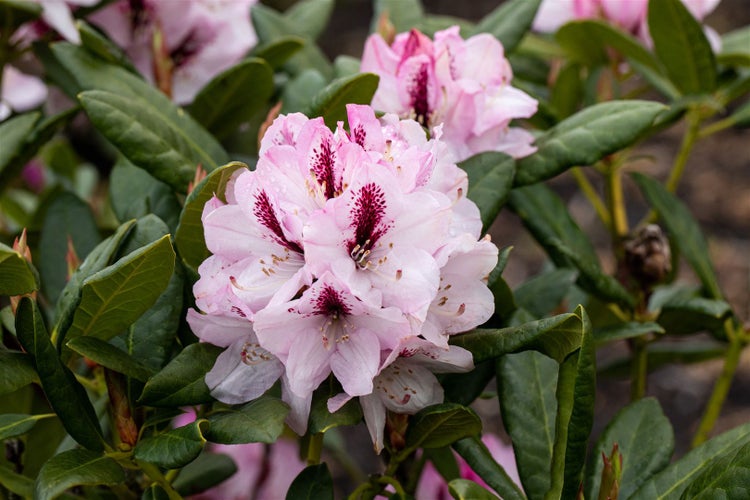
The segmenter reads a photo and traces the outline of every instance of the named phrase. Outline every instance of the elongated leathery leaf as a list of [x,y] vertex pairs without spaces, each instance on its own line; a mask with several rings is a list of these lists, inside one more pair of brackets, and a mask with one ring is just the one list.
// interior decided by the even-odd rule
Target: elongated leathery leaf
[[36,271],[23,256],[11,248],[1,243],[0,244],[0,295],[18,295],[28,293],[38,289],[38,277]]
[[22,414],[0,414],[0,441],[17,436],[22,435],[31,430],[38,421],[45,418],[53,417],[56,415],[54,414],[28,415]]
[[685,205],[655,180],[642,174],[633,173],[632,176],[644,195],[666,226],[670,234],[674,236],[673,240],[678,246],[682,254],[691,265],[698,276],[710,297],[720,299],[722,296],[714,270],[710,260],[707,243],[700,228]]
[[89,449],[98,451],[103,449],[102,434],[94,409],[85,391],[70,371],[61,361],[47,334],[41,314],[36,303],[28,297],[23,297],[19,304],[16,317],[16,329],[19,342],[32,357],[44,391],[51,406],[56,412],[69,434],[79,443]]
[[23,498],[31,498],[33,493],[33,480],[27,476],[16,473],[5,466],[0,466],[0,484],[9,491]]
[[284,17],[290,22],[297,26],[301,29],[301,33],[308,38],[313,39],[318,38],[325,29],[333,10],[334,4],[334,0],[301,0],[293,5],[284,13]]
[[537,350],[560,362],[572,352],[579,348],[581,344],[581,337],[580,318],[574,314],[563,314],[556,316],[523,324],[519,326],[500,329],[476,329],[467,333],[451,337],[450,343],[464,348],[472,352],[475,363],[490,359],[496,358],[504,354],[531,349]]
[[343,121],[346,117],[346,104],[369,104],[378,87],[379,77],[371,73],[361,73],[350,77],[341,78],[333,81],[318,93],[313,99],[305,114],[311,117],[322,116],[328,128],[334,129],[338,121]]
[[661,0],[649,2],[648,15],[649,31],[654,41],[654,51],[663,65],[667,74],[676,87],[686,94],[697,94],[711,92],[717,87],[717,71],[715,57],[701,25],[680,0]]
[[457,500],[493,500],[498,498],[494,495],[475,482],[465,479],[456,479],[449,482],[448,487],[452,497]]
[[140,441],[135,447],[134,456],[136,460],[149,462],[164,468],[173,469],[182,467],[193,461],[202,451],[206,442],[204,435],[210,427],[208,421],[201,419],[189,424]]
[[27,353],[0,350],[0,396],[11,393],[35,381],[39,381],[31,358]]
[[511,53],[520,42],[529,29],[534,19],[540,4],[542,0],[511,0],[502,4],[483,18],[473,29],[472,34],[489,33],[496,37],[502,44],[506,54]]
[[325,463],[314,465],[310,465],[300,472],[292,482],[286,494],[286,500],[333,500],[334,496],[334,491],[332,478],[327,466]]
[[131,253],[114,264],[91,276],[84,281],[81,301],[75,313],[72,325],[67,334],[68,338],[74,338],[81,335],[89,335],[106,340],[121,333],[151,307],[167,285],[173,272],[175,255],[168,235]]
[[591,106],[571,116],[553,127],[535,140],[537,152],[524,158],[517,160],[517,169],[514,186],[526,186],[553,177],[574,166],[592,165],[605,156],[631,145],[637,140],[650,128],[658,114],[668,108],[659,103],[639,100],[611,101]]
[[531,500],[543,498],[550,486],[550,470],[555,439],[555,416],[557,412],[557,403],[555,392],[558,376],[558,365],[554,360],[536,351],[527,351],[519,353],[506,355],[498,360],[497,371],[503,422],[513,441],[518,472],[526,493]]
[[750,444],[745,444],[711,461],[692,482],[682,495],[682,499],[689,499],[742,498],[750,498]]
[[475,203],[479,209],[484,231],[488,229],[497,216],[505,202],[512,186],[513,179],[515,172],[515,161],[510,157],[502,153],[494,152],[489,152],[476,155],[460,163],[460,167],[468,173],[469,185],[467,197]]
[[130,356],[125,352],[109,343],[94,337],[87,336],[85,337],[78,337],[68,341],[66,345],[72,350],[106,368],[144,382],[153,375],[153,371]]
[[714,459],[750,443],[750,423],[746,423],[711,439],[687,453],[680,459],[674,462],[645,482],[630,498],[634,500],[678,500],[693,480],[703,473],[705,467]]
[[272,42],[267,43],[256,46],[251,52],[252,56],[263,59],[275,70],[279,69],[288,59],[302,48],[305,43],[305,39],[295,36],[281,37]]
[[558,406],[556,421],[555,441],[552,460],[552,480],[550,489],[544,498],[574,498],[580,488],[587,444],[593,423],[594,401],[596,389],[595,351],[591,326],[586,313],[580,305],[576,312],[579,318],[579,326],[582,336],[581,349],[566,358],[560,365],[556,395]]
[[215,195],[221,199],[226,200],[224,193],[227,184],[236,170],[248,167],[244,164],[239,162],[231,162],[215,170],[199,183],[187,197],[175,236],[175,244],[182,260],[190,267],[195,270],[210,254],[206,247],[201,219],[205,203]]
[[337,383],[324,383],[313,392],[308,425],[309,434],[324,433],[333,428],[343,426],[355,425],[361,421],[362,417],[362,410],[356,397],[348,402],[341,408],[332,414],[328,409],[327,402],[329,399],[342,392],[341,386]]
[[230,477],[237,472],[237,466],[231,457],[224,454],[203,452],[193,461],[183,468],[181,470],[179,475],[173,484],[174,489],[183,496],[188,496],[202,492],[222,482]]
[[523,494],[501,466],[495,461],[487,448],[477,436],[464,438],[452,444],[453,447],[466,461],[474,471],[504,499],[511,500],[521,500],[525,497]]
[[592,453],[592,462],[588,468],[586,483],[587,498],[597,498],[599,490],[603,466],[602,453],[608,456],[616,443],[623,457],[622,472],[619,492],[622,498],[629,498],[640,485],[669,464],[674,447],[674,435],[671,424],[663,413],[657,399],[646,398],[635,402],[622,409],[612,420],[600,437]]
[[34,498],[40,500],[50,500],[57,497],[70,487],[88,485],[113,485],[125,481],[125,473],[116,461],[99,453],[81,449],[74,449],[60,453],[49,460],[42,468],[34,484]]
[[255,442],[273,443],[279,437],[284,427],[284,420],[288,411],[288,406],[280,400],[266,395],[237,409],[232,409],[215,413],[209,416],[210,429],[206,434],[207,439],[213,442],[225,444],[239,444]]
[[426,407],[415,415],[410,422],[406,435],[406,445],[401,454],[409,453],[419,447],[428,448],[437,448],[446,446],[460,439],[471,436],[478,435],[481,431],[482,424],[478,416],[468,407],[452,403],[444,403]]

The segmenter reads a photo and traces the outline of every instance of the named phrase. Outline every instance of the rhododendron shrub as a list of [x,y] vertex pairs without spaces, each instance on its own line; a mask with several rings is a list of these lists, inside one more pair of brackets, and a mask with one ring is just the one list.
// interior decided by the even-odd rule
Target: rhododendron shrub
[[[462,20],[465,5],[453,5],[453,15],[434,15],[429,0],[373,0],[369,34],[356,32],[343,7],[332,0],[0,0],[0,442],[0,498],[393,499],[619,499],[747,497],[746,464],[750,463],[750,426],[741,397],[726,402],[750,341],[743,296],[725,269],[744,269],[742,224],[706,208],[712,193],[722,193],[721,214],[740,214],[746,157],[741,128],[748,126],[748,29],[718,0],[508,0],[471,5],[484,15]],[[709,23],[725,30],[719,35],[701,24],[713,10]],[[693,410],[683,411],[686,390]]]

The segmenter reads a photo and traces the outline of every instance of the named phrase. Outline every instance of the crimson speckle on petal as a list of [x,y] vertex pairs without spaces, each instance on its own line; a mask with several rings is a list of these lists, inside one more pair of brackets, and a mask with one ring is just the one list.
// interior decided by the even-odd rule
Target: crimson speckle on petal
[[313,149],[313,162],[311,168],[318,182],[324,189],[326,199],[333,198],[337,193],[341,191],[341,184],[336,182],[334,169],[336,158],[336,154],[332,147],[330,140],[324,139],[318,148]]
[[348,242],[348,250],[353,259],[362,265],[367,256],[380,237],[387,232],[390,226],[384,220],[386,205],[385,195],[382,189],[374,183],[368,183],[360,188],[354,197],[351,209],[351,227],[355,230],[354,238]]
[[315,308],[313,312],[314,314],[327,316],[333,318],[338,318],[342,316],[350,314],[351,309],[343,298],[341,293],[329,285],[323,288],[315,301]]
[[275,240],[281,245],[288,249],[299,253],[303,253],[302,248],[297,243],[288,241],[282,230],[279,220],[275,211],[266,192],[262,190],[255,196],[255,204],[253,208],[253,213],[259,222],[273,233]]

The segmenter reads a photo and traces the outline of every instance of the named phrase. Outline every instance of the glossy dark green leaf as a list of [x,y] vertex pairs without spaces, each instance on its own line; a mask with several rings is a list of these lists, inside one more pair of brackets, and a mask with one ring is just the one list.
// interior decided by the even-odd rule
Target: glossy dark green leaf
[[31,415],[7,413],[9,414],[0,414],[0,441],[3,441],[9,438],[22,435],[31,430],[38,421],[45,418],[54,417],[54,414]]
[[558,175],[570,167],[592,165],[602,158],[633,144],[651,127],[657,115],[666,109],[661,103],[638,100],[623,101],[609,101],[588,107],[564,120],[547,131],[535,140],[537,152],[517,161],[517,170],[514,182],[516,186],[530,185]]
[[725,339],[726,335],[723,329],[724,322],[732,313],[730,305],[722,300],[707,299],[700,297],[688,297],[684,298],[675,298],[662,305],[657,321],[669,334],[687,334],[707,330],[713,333],[717,338]]
[[31,498],[33,494],[33,488],[34,484],[32,479],[27,476],[19,474],[0,464],[0,484],[9,491],[23,498]]
[[288,411],[288,406],[280,400],[269,396],[264,396],[236,409],[230,409],[212,414],[207,418],[210,423],[210,429],[206,434],[206,438],[213,442],[224,444],[240,444],[257,442],[272,443],[279,437],[284,427],[284,420]]
[[56,323],[52,333],[52,338],[58,342],[58,348],[60,348],[65,334],[72,324],[75,311],[81,300],[83,283],[87,278],[104,269],[114,258],[123,241],[137,222],[133,220],[120,225],[114,233],[98,245],[89,253],[70,278],[61,293],[55,308]]
[[711,461],[691,483],[681,496],[682,499],[695,499],[706,500],[720,498],[750,498],[750,444],[745,444]]
[[629,306],[633,304],[634,300],[614,277],[608,275],[600,268],[595,250],[585,233],[581,230],[570,215],[561,199],[551,190],[542,184],[513,189],[510,194],[509,203],[514,212],[520,217],[524,225],[547,252],[554,264],[559,268],[572,267],[580,271],[577,283],[581,288],[598,296]]
[[87,278],[83,283],[81,302],[75,312],[72,325],[67,333],[67,338],[90,335],[103,340],[107,340],[121,333],[154,304],[167,285],[173,273],[175,255],[168,235],[131,253],[106,268]]
[[538,317],[545,316],[559,306],[578,277],[578,272],[572,269],[562,268],[543,273],[532,278],[517,287],[514,291],[514,295],[516,303]]
[[170,494],[161,486],[157,483],[153,483],[145,489],[141,495],[140,500],[175,500],[175,497],[170,498]]
[[444,480],[447,482],[461,477],[456,455],[449,446],[441,448],[435,448],[424,450],[424,455],[432,464]]
[[406,32],[419,24],[424,16],[424,9],[420,0],[375,0],[374,5],[374,13],[371,25],[371,32],[375,32],[380,21],[381,17],[386,17],[393,26],[396,33]]
[[30,293],[39,288],[37,272],[26,259],[20,254],[11,248],[1,243],[0,244],[0,295],[6,295],[10,296]]
[[76,25],[81,39],[81,45],[107,62],[120,66],[134,74],[138,75],[138,71],[134,66],[123,49],[104,36],[98,30],[79,18]]
[[156,179],[145,170],[137,167],[121,156],[117,161],[110,175],[109,190],[111,204],[115,214],[121,222],[142,217],[150,213],[155,214],[167,224],[170,229],[175,230],[182,207],[174,191],[165,183]]
[[88,485],[114,485],[125,481],[125,473],[115,460],[96,452],[80,449],[74,449],[60,453],[48,461],[42,468],[34,484],[34,498],[41,500],[50,500],[58,496],[70,487]]
[[146,405],[161,407],[192,405],[211,402],[212,398],[204,380],[206,373],[212,368],[215,361],[222,349],[213,345],[201,343],[196,343],[188,346],[170,362],[167,366],[148,381],[145,386],[139,402]]
[[426,407],[413,416],[409,424],[406,434],[406,450],[412,451],[418,448],[438,448],[446,446],[460,439],[477,435],[481,432],[482,425],[481,421],[475,412],[467,407],[453,403],[444,403]]
[[455,479],[448,484],[449,492],[454,499],[459,500],[488,500],[497,499],[498,497],[476,483],[467,479]]
[[596,381],[595,352],[591,326],[586,313],[580,305],[576,312],[580,319],[579,327],[582,335],[581,349],[564,360],[560,366],[556,395],[558,406],[556,421],[555,441],[553,450],[551,474],[551,486],[547,494],[553,498],[574,498],[579,490],[581,483],[589,436],[593,425]]
[[668,192],[660,183],[645,175],[633,172],[632,177],[638,185],[641,191],[652,207],[656,211],[672,237],[672,241],[678,246],[680,252],[690,264],[701,281],[708,295],[712,298],[720,299],[722,296],[710,258],[708,250],[708,245],[700,228],[688,209],[674,194]]
[[550,358],[538,352],[528,351],[504,356],[498,362],[498,384],[500,388],[500,405],[504,424],[513,441],[518,473],[529,499],[542,499],[550,486],[550,473],[555,435],[555,418],[557,411],[557,403],[555,392],[558,376],[558,364]]
[[195,271],[210,254],[205,244],[201,217],[205,203],[215,195],[221,199],[225,200],[224,193],[228,182],[236,170],[248,167],[241,162],[232,162],[215,170],[199,183],[187,197],[175,235],[175,244],[182,260]]
[[346,77],[335,80],[328,85],[315,96],[305,112],[306,116],[313,117],[321,116],[329,128],[334,129],[338,121],[343,121],[346,117],[346,104],[369,104],[378,86],[379,77],[371,73],[362,73],[350,77]]
[[503,3],[477,23],[472,34],[489,33],[496,37],[503,45],[506,54],[513,51],[530,28],[542,0],[511,0]]
[[151,370],[130,356],[125,352],[109,343],[95,337],[87,336],[85,337],[78,337],[68,341],[66,345],[72,350],[106,368],[144,382],[155,373]]
[[197,458],[182,469],[173,484],[174,489],[182,496],[187,496],[199,493],[219,484],[234,475],[237,471],[237,466],[231,457],[224,454],[203,452]]
[[354,398],[337,411],[333,413],[328,412],[327,400],[343,391],[337,383],[326,383],[324,382],[313,394],[308,424],[308,433],[312,435],[319,433],[324,433],[333,428],[343,426],[353,426],[359,423],[362,419],[362,410],[356,397]]
[[235,65],[213,78],[197,95],[191,105],[186,108],[196,121],[219,138],[227,137],[242,123],[247,121],[256,113],[264,108],[274,91],[273,70],[265,60],[257,58],[249,58]]
[[328,82],[322,74],[316,70],[309,69],[302,72],[291,79],[282,91],[282,106],[281,113],[286,114],[294,112],[301,109],[305,109],[309,107],[314,99],[326,86]]
[[672,83],[685,94],[697,94],[711,92],[716,88],[717,74],[715,57],[701,25],[692,15],[684,4],[679,0],[662,0],[655,2],[650,2],[648,12],[648,26],[654,45],[654,51],[664,67]]
[[628,498],[647,480],[656,473],[664,469],[670,462],[675,442],[672,427],[656,399],[644,398],[628,405],[618,412],[601,435],[592,453],[586,480],[587,498],[597,498],[603,466],[602,454],[609,456],[615,443],[623,457],[622,475],[618,494],[623,498]]
[[204,435],[210,427],[206,420],[200,419],[189,424],[139,441],[134,450],[134,458],[139,461],[148,462],[163,468],[174,469],[182,467],[195,460],[204,448],[206,441]]
[[274,41],[257,46],[252,51],[250,55],[263,59],[275,70],[280,69],[286,61],[301,49],[306,44],[303,38],[295,36],[287,36],[278,38]]
[[30,384],[39,380],[34,367],[32,358],[27,353],[0,350],[0,396],[4,396]]
[[581,337],[580,320],[575,314],[564,314],[503,329],[476,329],[467,333],[451,337],[450,343],[464,348],[472,352],[475,363],[490,359],[496,358],[502,355],[523,350],[537,350],[560,362],[570,353],[580,347]]
[[333,480],[326,464],[322,463],[315,465],[311,465],[307,467],[301,472],[297,476],[292,482],[287,492],[286,497],[287,500],[333,500],[334,496]]
[[598,328],[594,328],[593,334],[595,343],[599,345],[609,342],[631,338],[651,333],[661,334],[665,333],[665,329],[657,323],[649,322],[628,322],[626,323],[621,323]]
[[0,3],[0,24],[4,29],[9,31],[7,36],[10,36],[16,28],[25,23],[38,18],[41,14],[43,9],[41,5],[30,1],[8,0],[2,0]]
[[43,389],[52,408],[56,412],[69,434],[79,443],[89,449],[99,451],[103,449],[102,434],[94,409],[85,391],[73,374],[61,361],[47,334],[40,311],[33,300],[23,297],[19,304],[16,317],[16,328],[18,340],[27,352],[31,355]]
[[67,272],[66,255],[68,251],[68,237],[72,242],[77,255],[81,260],[88,255],[101,240],[93,213],[89,205],[71,192],[63,191],[55,195],[50,202],[45,214],[39,245],[39,260],[38,264],[42,282],[42,289],[46,297],[53,303],[57,301],[67,281]]
[[706,466],[714,459],[721,456],[726,456],[733,451],[747,446],[750,441],[750,422],[742,425],[713,438],[692,450],[646,481],[630,498],[634,500],[678,500],[693,481],[704,472]]
[[284,17],[300,29],[300,34],[311,39],[316,39],[322,34],[326,27],[333,10],[334,4],[334,0],[301,0],[293,5],[284,13]]
[[502,153],[494,152],[485,152],[471,157],[458,164],[469,176],[469,186],[467,197],[478,205],[483,226],[483,231],[487,231],[489,227],[496,218],[505,202],[511,189],[515,172],[515,162],[513,158]]
[[504,469],[495,461],[487,448],[477,436],[464,438],[452,444],[453,447],[469,465],[473,471],[477,474],[504,499],[509,500],[523,500],[525,497],[518,487],[508,475]]

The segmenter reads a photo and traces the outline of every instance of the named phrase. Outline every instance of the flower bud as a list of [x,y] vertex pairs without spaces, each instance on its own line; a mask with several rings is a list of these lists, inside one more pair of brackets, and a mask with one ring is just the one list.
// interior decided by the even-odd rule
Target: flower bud
[[641,229],[624,244],[624,264],[626,268],[626,273],[644,287],[649,287],[663,280],[671,271],[671,252],[669,242],[659,225],[650,224]]

